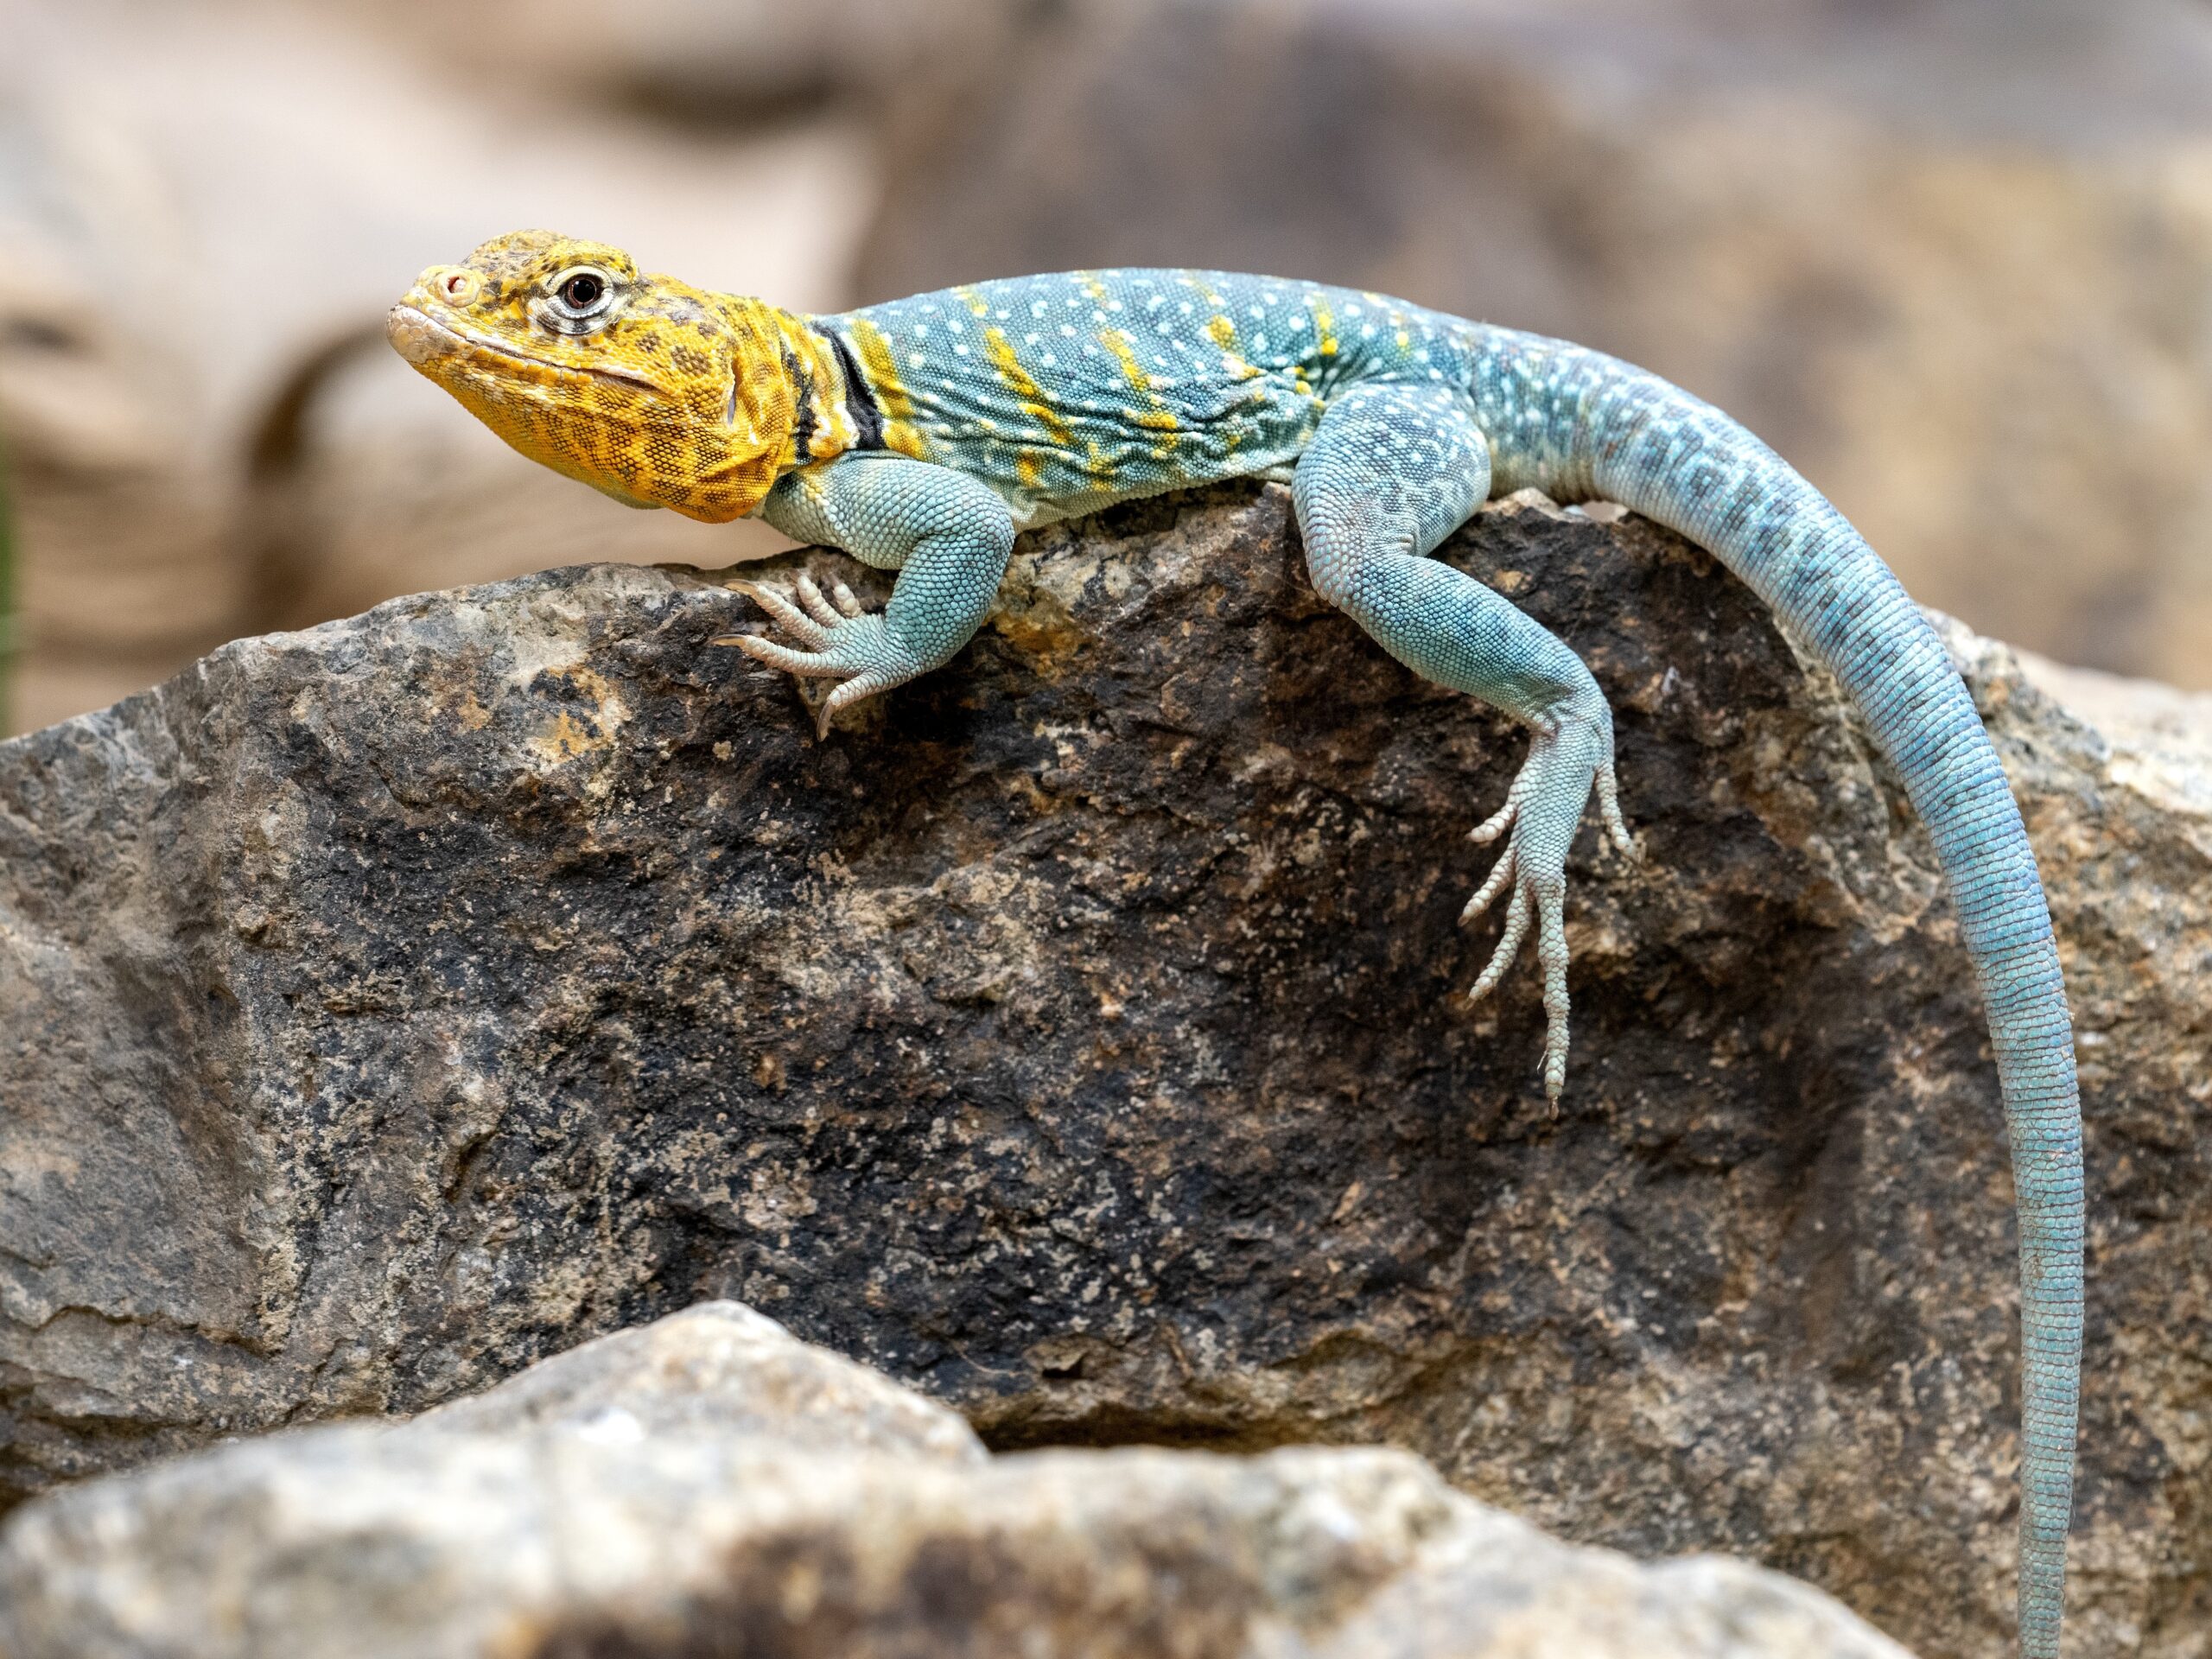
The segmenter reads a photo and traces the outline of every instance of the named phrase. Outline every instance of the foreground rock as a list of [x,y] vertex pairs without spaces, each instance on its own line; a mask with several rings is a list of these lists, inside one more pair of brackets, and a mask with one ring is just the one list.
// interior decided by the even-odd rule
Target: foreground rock
[[[960,660],[817,746],[790,686],[710,645],[750,607],[699,574],[598,568],[398,602],[343,625],[233,645],[156,693],[0,747],[0,1478],[21,1492],[246,1429],[448,1401],[594,1334],[728,1294],[959,1408],[993,1445],[1388,1440],[1424,1452],[1452,1483],[1573,1538],[1653,1555],[1717,1548],[1808,1577],[1929,1655],[1998,1654],[2009,1630],[2016,1406],[2012,1198],[1981,1017],[1924,844],[1825,681],[1805,673],[1745,590],[1669,537],[1516,502],[1493,508],[1448,550],[1581,648],[1619,708],[1623,787],[1651,856],[1630,869],[1586,836],[1573,872],[1577,1043],[1563,1109],[1548,1110],[1536,1076],[1543,1016],[1528,974],[1477,1011],[1459,1001],[1491,943],[1454,921],[1486,863],[1465,831],[1502,798],[1523,746],[1511,728],[1410,678],[1310,593],[1279,488],[1156,501],[1023,541],[999,617]],[[2191,1637],[2212,1542],[2202,1412],[2212,1286],[2212,817],[2196,797],[2037,694],[1999,646],[1955,638],[2018,784],[2051,884],[2082,1037],[2092,1187],[2091,1326],[2075,1616],[2085,1652],[2164,1651]]]
[[721,1302],[594,1344],[401,1429],[332,1426],[244,1444],[65,1491],[20,1512],[0,1540],[0,1649],[16,1659],[82,1659],[113,1654],[197,1659],[640,1659],[722,1655],[822,1659],[1044,1653],[1138,1659],[1511,1658],[1539,1650],[1598,1659],[1903,1659],[1902,1651],[1814,1591],[1741,1563],[1709,1557],[1642,1567],[1614,1554],[1569,1548],[1454,1493],[1416,1458],[1385,1451],[1287,1450],[1249,1460],[1163,1451],[1031,1452],[988,1463],[958,1418],[842,1360],[798,1343],[749,1309]]
[[882,1452],[952,1463],[980,1461],[985,1452],[970,1427],[955,1414],[858,1364],[792,1338],[782,1326],[739,1304],[710,1301],[635,1330],[605,1338],[544,1361],[489,1389],[432,1410],[413,1421],[416,1431],[489,1434],[554,1428],[613,1445],[695,1434],[755,1445],[779,1442],[807,1452]]

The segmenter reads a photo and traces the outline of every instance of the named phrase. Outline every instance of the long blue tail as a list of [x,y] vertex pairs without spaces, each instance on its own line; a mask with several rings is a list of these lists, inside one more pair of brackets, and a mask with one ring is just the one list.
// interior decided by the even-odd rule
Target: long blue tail
[[2081,1122],[2070,1020],[2045,897],[2020,815],[1969,695],[1935,632],[1892,573],[1830,503],[1770,449],[1724,415],[1660,379],[1598,354],[1555,345],[1548,357],[1552,472],[1566,490],[1613,499],[1681,533],[1715,555],[1764,600],[1795,637],[1837,674],[1897,772],[1933,841],[1984,995],[2002,1090],[2016,1183],[2022,1284],[2023,1447],[2018,1613],[2021,1651],[2033,1659],[2057,1659],[2077,1419],[2082,1323],[2083,1188]]

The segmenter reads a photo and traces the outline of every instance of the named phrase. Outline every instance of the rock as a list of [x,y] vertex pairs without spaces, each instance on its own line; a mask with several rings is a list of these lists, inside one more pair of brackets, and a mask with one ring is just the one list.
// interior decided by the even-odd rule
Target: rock
[[956,1414],[861,1365],[794,1339],[780,1325],[741,1304],[715,1300],[597,1340],[542,1362],[482,1393],[435,1408],[414,1420],[415,1429],[483,1433],[559,1427],[616,1441],[689,1433],[790,1443],[810,1451],[882,1451],[956,1463],[980,1460],[985,1452],[969,1427]]
[[2212,815],[2212,694],[2183,692],[2167,685],[2060,664],[2030,652],[2018,652],[2022,671],[2032,683],[2110,741],[2113,772],[2133,791],[2188,817]]
[[2197,0],[2118,0],[2095,8],[1986,0],[1873,5],[1819,0],[1061,0],[978,14],[972,39],[887,92],[887,181],[856,281],[868,301],[986,276],[1116,264],[1217,265],[1370,287],[1499,323],[1565,336],[1641,363],[1729,410],[1827,490],[1924,600],[2063,660],[2212,687],[2212,391],[2203,322],[2212,270],[2212,16]]
[[[1605,1659],[1902,1659],[1902,1652],[1817,1592],[1737,1561],[1711,1558],[1642,1566],[1610,1553],[1569,1548],[1456,1494],[1414,1457],[1392,1451],[1289,1449],[1248,1460],[1157,1450],[947,1456],[950,1437],[882,1436],[883,1415],[948,1421],[942,1409],[790,1337],[748,1310],[721,1303],[593,1344],[402,1429],[334,1426],[246,1442],[58,1493],[19,1512],[0,1536],[0,1649],[17,1659],[80,1659],[116,1653],[211,1659],[698,1658],[715,1655],[828,1659],[1044,1652],[1084,1656],[1504,1659],[1540,1650]],[[603,1408],[588,1417],[512,1410],[516,1399],[573,1398],[582,1370]],[[772,1397],[758,1416],[721,1410],[722,1389]],[[840,1379],[823,1399],[804,1399],[785,1387],[798,1374]],[[678,1382],[669,1360],[697,1362]]]
[[[1278,486],[1155,499],[1023,538],[995,619],[962,658],[817,744],[791,686],[710,642],[755,613],[699,572],[599,566],[393,602],[346,623],[232,644],[158,690],[0,748],[0,1476],[19,1495],[244,1431],[449,1401],[586,1338],[719,1295],[739,1299],[962,1412],[993,1446],[1389,1440],[1426,1454],[1456,1486],[1572,1539],[1651,1555],[1716,1549],[1804,1576],[1929,1656],[2006,1648],[2018,1419],[2011,1192],[1982,1018],[1924,840],[1825,677],[1805,671],[1745,589],[1671,537],[1518,498],[1486,511],[1446,549],[1582,651],[1618,707],[1624,797],[1650,856],[1630,868],[1585,834],[1571,873],[1577,1046],[1557,1115],[1540,1091],[1541,1004],[1525,968],[1494,1003],[1461,1002],[1491,938],[1454,924],[1488,862],[1465,833],[1503,798],[1524,744],[1513,728],[1406,674],[1311,593]],[[2090,1335],[2073,1619],[2083,1650],[2164,1652],[2190,1639],[2212,1548],[2201,1412],[2212,1258],[2212,818],[2031,687],[2003,646],[1950,632],[2018,786],[2051,890],[2082,1035],[2091,1186]],[[882,577],[815,553],[872,595]]]

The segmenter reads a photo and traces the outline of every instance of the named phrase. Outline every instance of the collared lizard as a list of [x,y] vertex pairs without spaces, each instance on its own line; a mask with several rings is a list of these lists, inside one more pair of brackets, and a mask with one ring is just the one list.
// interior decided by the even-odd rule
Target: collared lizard
[[818,721],[947,663],[976,632],[990,609],[1018,529],[1229,476],[1287,480],[1315,588],[1411,670],[1504,709],[1530,728],[1530,751],[1500,810],[1471,834],[1503,849],[1463,917],[1505,899],[1503,936],[1470,995],[1493,989],[1533,931],[1548,1014],[1543,1083],[1555,1101],[1565,1083],[1569,1012],[1563,912],[1566,855],[1594,792],[1606,833],[1633,851],[1617,799],[1610,705],[1576,654],[1497,594],[1428,555],[1490,496],[1533,486],[1564,502],[1610,499],[1684,534],[1741,576],[1848,691],[1930,833],[1987,1007],[2015,1166],[2023,1287],[2023,1455],[2018,1601],[2022,1651],[2057,1654],[2071,1498],[2082,1326],[2082,1134],[2069,1018],[2046,904],[2022,821],[1967,690],[1903,586],[1830,503],[1764,445],[1721,413],[1644,371],[1567,343],[1463,320],[1373,293],[1209,270],[1109,270],[980,283],[835,315],[808,316],[640,271],[618,249],[533,230],[488,241],[462,264],[428,269],[389,318],[397,350],[524,454],[627,503],[719,523],[756,514],[787,534],[899,572],[886,609],[868,613],[842,585],[747,589],[793,644],[745,633],[729,641],[773,668],[835,682]]

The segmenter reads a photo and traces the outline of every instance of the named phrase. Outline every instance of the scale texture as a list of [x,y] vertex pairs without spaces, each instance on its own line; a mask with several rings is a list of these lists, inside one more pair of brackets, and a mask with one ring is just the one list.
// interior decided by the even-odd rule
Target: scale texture
[[728,641],[769,665],[834,683],[818,721],[941,665],[976,633],[993,604],[1017,529],[1236,475],[1288,479],[1315,588],[1412,671],[1510,713],[1531,731],[1529,753],[1502,810],[1473,832],[1503,849],[1465,914],[1505,903],[1499,944],[1471,993],[1490,992],[1533,934],[1548,1012],[1544,1085],[1555,1100],[1567,1084],[1568,1005],[1563,911],[1568,850],[1592,797],[1615,842],[1632,850],[1615,788],[1611,714],[1592,675],[1566,645],[1488,588],[1427,556],[1489,496],[1533,485],[1559,500],[1613,499],[1690,537],[1738,574],[1848,690],[1929,830],[1982,988],[2011,1134],[2019,1221],[2023,1309],[2020,1637],[2028,1655],[2057,1654],[2081,1360],[2082,1227],[2081,1126],[2069,1018],[2044,893],[2021,820],[1971,698],[1928,623],[1863,538],[1784,461],[1726,416],[1642,370],[1568,344],[1465,321],[1374,294],[1228,273],[1166,270],[1080,272],[986,283],[818,319],[644,274],[618,249],[531,231],[488,242],[461,265],[432,267],[391,315],[394,345],[523,452],[622,499],[715,522],[756,512],[785,532],[899,573],[888,604],[870,613],[842,586],[749,589],[790,643],[747,633]]

